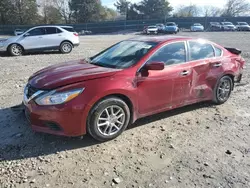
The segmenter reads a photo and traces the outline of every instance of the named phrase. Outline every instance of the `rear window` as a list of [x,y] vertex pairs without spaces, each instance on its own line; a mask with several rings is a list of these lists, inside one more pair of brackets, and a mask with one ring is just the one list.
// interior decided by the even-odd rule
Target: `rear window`
[[64,29],[70,32],[75,32],[74,28],[72,27],[61,27]]
[[189,41],[190,55],[190,57],[192,61],[197,60],[209,58],[214,57],[214,50],[211,44],[195,41]]

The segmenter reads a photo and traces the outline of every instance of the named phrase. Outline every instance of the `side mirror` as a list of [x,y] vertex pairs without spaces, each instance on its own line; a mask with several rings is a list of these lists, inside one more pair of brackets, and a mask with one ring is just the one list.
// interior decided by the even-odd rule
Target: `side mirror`
[[30,33],[27,33],[22,36],[26,37],[30,36]]
[[166,65],[162,62],[149,62],[151,63],[148,63],[145,65],[145,69],[150,70],[163,70],[165,66]]

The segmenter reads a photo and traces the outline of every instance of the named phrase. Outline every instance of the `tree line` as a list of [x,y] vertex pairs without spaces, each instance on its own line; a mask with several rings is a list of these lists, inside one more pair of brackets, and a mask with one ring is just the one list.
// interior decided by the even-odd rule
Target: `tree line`
[[147,19],[165,19],[170,16],[177,17],[211,16],[225,16],[229,17],[232,16],[249,15],[250,6],[247,0],[228,0],[222,9],[217,7],[211,6],[200,7],[195,5],[190,4],[189,6],[180,6],[174,9],[167,0],[142,0],[137,3],[132,3],[127,0],[117,0],[114,4],[115,10],[102,5],[101,0],[0,0],[0,24],[59,24],[64,23],[68,24],[75,23],[81,23],[94,22],[107,20],[128,19],[126,20]]

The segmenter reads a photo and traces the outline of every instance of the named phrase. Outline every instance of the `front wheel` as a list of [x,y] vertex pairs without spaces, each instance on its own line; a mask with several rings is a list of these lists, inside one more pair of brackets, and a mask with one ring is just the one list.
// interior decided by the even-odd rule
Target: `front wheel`
[[218,80],[214,91],[214,97],[213,101],[217,104],[222,104],[226,102],[229,98],[232,90],[233,88],[233,81],[231,77],[227,76],[224,76]]
[[88,119],[87,126],[87,130],[90,135],[95,139],[99,141],[106,141],[111,140],[115,138],[121,134],[126,128],[128,125],[130,121],[130,110],[128,106],[124,101],[119,98],[115,97],[111,97],[106,99],[105,99],[95,105],[93,109],[90,112]]
[[11,45],[10,45],[8,49],[8,53],[12,56],[21,56],[23,54],[23,50],[22,46],[21,46],[18,44],[13,44]]

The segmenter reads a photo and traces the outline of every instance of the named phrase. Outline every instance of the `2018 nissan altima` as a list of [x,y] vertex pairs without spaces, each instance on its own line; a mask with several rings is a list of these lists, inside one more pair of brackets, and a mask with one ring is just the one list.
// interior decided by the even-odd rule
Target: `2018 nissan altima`
[[122,41],[88,59],[77,60],[48,67],[33,74],[29,79],[24,91],[24,97],[25,113],[32,127],[35,131],[67,136],[79,136],[88,133],[97,140],[106,141],[115,138],[123,132],[128,125],[143,117],[202,101],[212,101],[217,104],[221,104],[227,101],[234,87],[234,82],[240,82],[245,61],[240,55],[241,51],[234,48],[225,48],[212,42],[200,39],[181,37],[162,37],[143,37]]
[[79,45],[79,38],[78,33],[76,33],[73,27],[67,26],[39,26],[30,29],[27,31],[17,36],[6,39],[0,39],[0,52],[7,52],[13,56],[21,56],[24,52],[37,51],[41,52],[45,50],[58,50],[62,53],[70,53],[74,47]]

